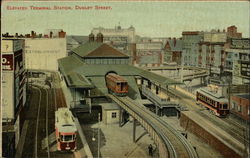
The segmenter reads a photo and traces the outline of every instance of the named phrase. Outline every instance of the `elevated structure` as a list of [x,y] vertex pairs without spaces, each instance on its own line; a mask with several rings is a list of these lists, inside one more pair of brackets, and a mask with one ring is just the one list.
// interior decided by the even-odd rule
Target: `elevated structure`
[[[146,80],[155,84],[166,87],[166,86],[176,84],[180,84],[180,82],[164,77],[136,67],[129,65],[129,56],[125,54],[117,49],[105,43],[103,43],[101,39],[97,41],[93,40],[93,36],[91,34],[89,37],[89,42],[86,43],[72,50],[72,54],[69,56],[58,60],[59,65],[59,69],[61,73],[72,93],[75,97],[74,99],[79,100],[83,97],[100,97],[105,96],[108,92],[105,81],[105,76],[109,73],[115,73],[121,76],[127,80],[129,85],[129,91],[128,95],[132,98],[137,99],[141,99],[139,90],[137,86],[136,80]],[[101,35],[100,38],[104,38]]]

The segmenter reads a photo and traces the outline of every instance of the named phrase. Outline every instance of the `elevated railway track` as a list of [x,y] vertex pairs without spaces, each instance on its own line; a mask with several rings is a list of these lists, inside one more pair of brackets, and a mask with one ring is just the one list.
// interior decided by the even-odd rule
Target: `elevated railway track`
[[177,131],[170,126],[164,121],[159,118],[159,117],[142,106],[138,106],[133,100],[128,97],[119,97],[112,95],[109,94],[108,97],[109,97],[120,106],[125,110],[144,127],[151,136],[156,144],[159,150],[159,157],[162,158],[196,158],[198,157],[196,152],[193,147],[189,142],[187,142],[186,138],[183,136]]

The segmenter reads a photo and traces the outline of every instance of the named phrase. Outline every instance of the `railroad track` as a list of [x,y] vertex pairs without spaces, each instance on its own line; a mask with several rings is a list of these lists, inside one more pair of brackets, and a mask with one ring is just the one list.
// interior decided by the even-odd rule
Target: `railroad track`
[[[37,113],[36,125],[35,132],[35,142],[34,157],[39,157],[39,153],[41,152],[41,145],[42,139],[49,136],[48,129],[48,125],[49,121],[48,116],[48,112],[49,106],[48,108],[49,100],[48,92],[46,89],[42,89],[39,87],[35,87],[38,89],[39,93],[39,101]],[[49,143],[47,138],[46,146],[47,150],[47,157],[50,158]],[[44,90],[46,95],[46,97],[42,99],[42,97],[45,97],[42,94],[42,90]],[[43,110],[42,111],[42,106],[45,106],[45,109]],[[45,132],[44,134],[44,130],[45,128]],[[46,102],[41,102],[44,101]],[[45,120],[44,118],[45,115]]]
[[[169,158],[174,158],[178,157],[183,158],[194,158],[198,157],[196,151],[194,150],[192,145],[188,142],[187,142],[186,138],[182,136],[179,132],[174,129],[164,121],[159,118],[159,117],[142,106],[138,106],[128,97],[117,97],[109,94],[110,98],[111,98],[126,110],[131,113],[136,113],[139,118],[136,119],[141,123],[141,125],[145,127],[143,128],[147,128],[148,131],[154,139],[155,134],[153,133],[155,132],[159,137],[155,140],[159,150],[160,157],[166,157],[167,154]],[[152,129],[148,127],[148,125],[152,127]],[[154,132],[152,132],[153,129]],[[132,115],[134,118],[133,114]],[[163,154],[166,153],[165,155]]]

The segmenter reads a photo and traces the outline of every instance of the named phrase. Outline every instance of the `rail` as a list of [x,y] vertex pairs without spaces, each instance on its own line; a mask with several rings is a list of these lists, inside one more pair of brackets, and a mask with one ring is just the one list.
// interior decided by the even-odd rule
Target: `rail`
[[156,115],[145,108],[146,107],[136,105],[133,101],[133,100],[127,97],[119,97],[111,95],[108,95],[110,98],[123,108],[142,125],[148,132],[150,134],[157,145],[159,150],[159,157],[162,158],[167,156],[169,158],[185,157],[185,158],[189,157],[190,158],[196,158],[198,157],[196,152],[191,144],[187,142],[186,138],[182,136],[179,132],[174,129]]

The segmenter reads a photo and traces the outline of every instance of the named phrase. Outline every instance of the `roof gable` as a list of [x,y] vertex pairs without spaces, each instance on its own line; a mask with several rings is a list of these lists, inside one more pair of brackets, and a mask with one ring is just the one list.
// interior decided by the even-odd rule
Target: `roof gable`
[[127,55],[112,47],[107,44],[104,43],[101,45],[96,49],[91,52],[84,57],[128,57]]
[[77,54],[82,57],[128,57],[127,55],[112,47],[107,44],[98,42],[88,42],[84,44],[74,49],[73,48],[73,52]]

